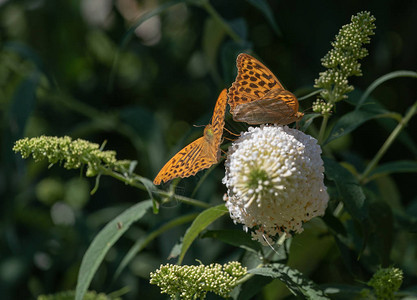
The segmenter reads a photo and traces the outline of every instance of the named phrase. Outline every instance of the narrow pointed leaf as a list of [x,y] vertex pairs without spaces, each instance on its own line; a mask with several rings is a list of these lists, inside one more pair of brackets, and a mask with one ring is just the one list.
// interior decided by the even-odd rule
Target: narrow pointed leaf
[[224,204],[222,204],[217,206],[207,209],[201,213],[199,215],[188,229],[184,237],[181,251],[178,263],[181,264],[185,255],[185,254],[193,242],[197,237],[200,232],[201,232],[217,219],[227,213],[228,211]]
[[131,207],[115,218],[104,227],[93,240],[86,252],[82,260],[78,276],[75,299],[78,300],[82,300],[91,282],[93,277],[108,251],[133,223],[143,217],[148,210],[152,207],[152,200],[148,200],[139,203]]

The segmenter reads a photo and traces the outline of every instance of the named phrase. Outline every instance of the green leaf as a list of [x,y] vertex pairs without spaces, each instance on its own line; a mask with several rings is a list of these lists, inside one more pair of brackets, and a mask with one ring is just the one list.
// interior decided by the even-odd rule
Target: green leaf
[[312,281],[304,277],[302,273],[283,264],[276,263],[260,268],[253,269],[248,271],[248,273],[276,278],[283,282],[292,293],[297,296],[302,297],[309,299],[329,299],[321,289]]
[[182,216],[168,222],[156,230],[152,231],[149,235],[143,237],[136,241],[134,245],[130,249],[121,262],[115,272],[114,278],[117,278],[123,270],[137,254],[147,246],[150,242],[163,233],[170,229],[174,227],[191,221],[197,217],[197,214],[192,214],[188,215]]
[[369,221],[371,226],[367,226],[367,230],[369,235],[369,245],[371,249],[373,256],[377,256],[379,260],[378,263],[383,267],[388,267],[391,262],[390,259],[390,255],[393,243],[394,227],[393,214],[390,207],[386,203],[381,201],[371,202],[369,206]]
[[250,235],[241,230],[212,230],[204,233],[201,237],[204,238],[213,238],[217,239],[234,246],[239,247],[243,249],[257,253],[261,251],[261,248],[259,243],[251,239]]
[[305,132],[307,129],[312,123],[315,118],[320,117],[321,117],[321,114],[315,113],[311,114],[305,115],[301,121],[301,126],[300,131]]
[[345,207],[351,216],[361,221],[364,220],[367,215],[366,211],[366,207],[365,196],[363,192],[361,187],[355,177],[345,168],[335,161],[329,158],[323,157],[324,164],[326,177],[330,180],[334,182],[341,197]]
[[414,215],[399,213],[395,213],[395,217],[396,225],[402,229],[410,233],[417,233],[417,219]]
[[202,231],[217,219],[227,213],[228,211],[224,204],[222,204],[217,206],[207,209],[200,213],[198,217],[194,221],[185,234],[179,259],[178,260],[178,264],[181,264],[185,255],[185,254],[191,245],[193,241],[197,238],[198,234]]
[[371,172],[369,176],[374,178],[377,177],[386,175],[394,173],[400,173],[417,172],[417,162],[415,161],[393,161],[395,162],[390,162],[383,164],[382,164],[377,167]]
[[389,117],[397,119],[401,119],[400,115],[396,113],[390,112],[384,109],[372,106],[372,107],[365,106],[362,110],[355,110],[344,115],[337,121],[332,129],[328,138],[324,143],[325,145],[336,139],[349,133],[353,131],[361,125],[366,122],[373,119],[380,118],[384,118]]
[[115,218],[104,227],[93,240],[86,252],[82,260],[78,276],[75,300],[82,300],[88,288],[95,273],[109,250],[131,225],[134,222],[144,216],[148,209],[152,208],[152,201],[148,200],[139,203],[131,207]]
[[362,299],[359,296],[364,288],[368,288],[366,286],[362,287],[352,286],[346,285],[332,284],[334,285],[323,287],[322,285],[322,287],[327,295],[331,296],[331,299],[339,300]]
[[145,186],[149,196],[152,200],[153,206],[153,213],[156,214],[159,212],[159,203],[161,203],[161,198],[159,194],[157,193],[158,189],[156,187],[153,183],[153,182],[148,179],[144,177],[138,176],[135,177]]
[[8,128],[13,129],[12,134],[12,138],[13,142],[23,137],[23,133],[25,129],[26,124],[29,117],[35,107],[36,99],[36,92],[40,79],[40,73],[36,72],[32,72],[31,74],[22,80],[16,89],[14,94],[12,100],[9,112],[9,116],[8,120],[9,124]]
[[[255,296],[268,284],[273,280],[271,277],[258,276],[254,276],[242,285],[235,288],[239,289],[238,293],[239,294],[232,298],[242,300],[247,300],[254,299]],[[236,292],[234,291],[233,290],[232,295]]]
[[331,230],[333,234],[338,234],[344,237],[348,236],[347,235],[346,229],[341,221],[333,215],[331,211],[327,210],[325,214],[322,218],[324,222],[325,222],[329,230],[330,229]]
[[265,0],[247,0],[247,1],[263,13],[269,23],[275,32],[278,36],[282,36],[282,34],[275,20],[272,9],[270,8],[269,3]]
[[356,107],[357,111],[359,109],[368,98],[371,93],[375,89],[380,85],[386,81],[397,78],[402,77],[408,77],[417,78],[417,72],[410,71],[404,70],[398,70],[400,71],[395,71],[384,75],[375,80],[366,90],[363,94],[358,103]]
[[[415,141],[414,137],[413,137],[404,130],[402,130],[398,136],[397,139],[399,141],[404,145],[417,157],[417,144]],[[377,119],[378,124],[385,128],[386,131],[390,133],[395,129],[398,124],[398,123],[391,119]]]

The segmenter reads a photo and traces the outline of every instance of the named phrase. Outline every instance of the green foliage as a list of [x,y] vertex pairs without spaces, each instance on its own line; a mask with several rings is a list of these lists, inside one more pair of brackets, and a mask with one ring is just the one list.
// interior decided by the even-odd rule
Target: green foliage
[[200,232],[201,232],[209,225],[217,219],[222,216],[228,212],[224,205],[216,206],[208,209],[202,212],[194,221],[185,234],[182,244],[181,251],[178,263],[181,264],[186,252],[192,243],[197,237]]
[[284,282],[288,288],[294,295],[308,299],[329,299],[321,289],[313,282],[305,278],[302,273],[296,270],[292,269],[285,265],[276,263],[278,264],[267,265],[263,267],[247,271],[250,273],[277,278]]
[[129,228],[133,223],[144,216],[147,211],[151,206],[152,202],[148,200],[135,205],[130,208],[114,219],[103,228],[97,235],[91,243],[85,254],[81,263],[76,290],[75,299],[83,299],[92,279],[107,253],[113,245]]
[[237,280],[243,277],[247,272],[246,268],[242,267],[239,262],[230,262],[224,265],[216,264],[192,266],[163,265],[151,275],[150,283],[158,285],[161,289],[161,293],[165,293],[170,295],[171,299],[176,299],[178,296],[182,299],[205,299],[207,292],[212,292],[224,298],[228,298],[232,289],[236,286]]
[[[65,292],[61,292],[56,294],[50,295],[41,295],[36,299],[39,300],[73,300],[75,296],[75,292],[73,291],[67,291]],[[121,298],[117,297],[112,297],[103,293],[98,293],[98,294],[94,291],[88,291],[85,295],[83,299],[84,300],[121,300]]]
[[[169,294],[176,297],[187,286],[186,297],[203,297],[209,292],[236,299],[290,299],[297,297],[316,299],[387,299],[416,297],[416,261],[417,195],[415,189],[417,162],[415,81],[417,77],[412,29],[417,26],[417,19],[410,17],[416,6],[411,2],[401,6],[392,1],[371,4],[347,2],[330,6],[324,1],[281,4],[273,1],[172,0],[149,2],[101,1],[99,7],[90,7],[94,1],[43,1],[28,5],[18,1],[3,1],[0,7],[1,40],[0,57],[0,148],[1,237],[0,242],[0,290],[4,299],[118,299],[122,294],[110,290],[126,289],[123,299],[166,299],[158,287],[149,284],[149,276]],[[251,239],[249,234],[231,222],[224,204],[224,169],[221,163],[207,172],[158,187],[153,185],[152,178],[171,155],[202,134],[202,129],[192,126],[208,124],[218,91],[231,84],[236,75],[235,60],[240,51],[255,54],[300,100],[301,110],[313,106],[314,115],[306,112],[299,128],[319,140],[323,150],[326,184],[331,199],[325,216],[304,224],[305,232],[286,240],[284,244],[264,247]],[[324,69],[314,83],[318,67],[329,40],[341,26],[330,50],[321,60]],[[246,124],[233,122],[227,114],[226,128],[236,133],[246,130]],[[108,141],[109,152],[91,141]],[[378,19],[378,30],[370,41],[375,29],[373,13]],[[191,266],[198,258],[208,265]],[[226,271],[225,265],[236,271],[233,277]],[[185,266],[168,264],[174,258]],[[350,16],[363,8],[370,11]],[[230,262],[222,266],[211,262]],[[225,133],[225,145],[231,136]],[[104,293],[87,292],[90,288]]]

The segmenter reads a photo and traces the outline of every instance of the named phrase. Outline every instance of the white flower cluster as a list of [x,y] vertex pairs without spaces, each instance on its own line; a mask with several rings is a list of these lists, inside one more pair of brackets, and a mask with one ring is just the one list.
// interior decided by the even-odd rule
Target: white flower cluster
[[314,217],[324,214],[329,198],[323,182],[323,162],[320,156],[321,150],[316,139],[297,130],[284,126],[274,125],[270,126],[264,125],[258,128],[251,127],[228,149],[228,157],[225,163],[226,173],[223,182],[227,187],[228,191],[225,197],[227,207],[233,220],[244,225],[245,230],[251,229],[252,237],[265,245],[285,233],[289,237],[293,233],[299,233],[303,231],[302,224]]

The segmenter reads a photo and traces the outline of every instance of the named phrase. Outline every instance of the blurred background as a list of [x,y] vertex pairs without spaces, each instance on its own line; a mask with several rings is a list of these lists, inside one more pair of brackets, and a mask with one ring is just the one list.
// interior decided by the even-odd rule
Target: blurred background
[[[299,96],[305,95],[313,90],[314,80],[323,69],[319,61],[331,47],[330,43],[342,25],[349,23],[351,16],[363,10],[370,11],[376,18],[376,32],[367,48],[371,54],[362,61],[363,77],[350,78],[356,89],[350,96],[354,97],[380,76],[395,70],[417,70],[417,2],[396,0],[360,1],[222,1],[89,0],[73,1],[35,0],[0,0],[0,111],[1,115],[0,200],[0,293],[3,299],[29,299],[41,294],[74,289],[81,259],[92,239],[105,224],[131,205],[147,198],[147,194],[110,178],[102,178],[97,193],[90,197],[95,179],[86,178],[78,171],[68,171],[56,165],[49,169],[46,162],[34,163],[32,159],[23,160],[11,150],[16,139],[45,135],[78,137],[100,144],[107,140],[105,149],[117,151],[119,159],[138,160],[136,173],[152,179],[169,158],[185,145],[202,134],[202,128],[192,126],[208,124],[219,92],[233,82],[236,75],[235,59],[238,53],[245,51],[255,55],[277,75],[287,89]],[[111,277],[129,247],[145,232],[174,217],[195,210],[184,205],[173,205],[162,210],[160,215],[143,219],[110,251],[93,282],[92,289],[109,293],[128,285],[130,290],[125,299],[137,299],[139,295],[147,299],[160,297],[158,288],[148,284],[149,273],[165,263],[171,249],[183,234],[186,227],[173,230],[142,251],[116,281]],[[362,126],[352,134],[331,145],[341,159],[353,162],[371,160],[390,132],[374,120]],[[406,78],[388,81],[371,95],[388,109],[403,114],[417,99],[415,79]],[[236,259],[238,254],[234,248],[204,240],[191,248],[188,263],[196,257],[207,263]],[[393,175],[385,184],[390,187],[387,196],[406,205],[417,199],[415,173]],[[225,188],[221,183],[224,167],[220,165],[210,173],[194,198],[220,205]],[[318,282],[338,281],[346,283],[342,268],[326,277],[320,270],[328,262],[318,257],[315,265],[304,271]],[[389,161],[399,158],[413,160],[417,159],[417,150],[396,142],[382,160]],[[204,172],[184,180],[177,187],[177,193],[189,196]],[[244,125],[234,123],[227,114],[226,127],[236,133],[245,129]],[[417,121],[413,119],[406,130],[416,142]],[[334,115],[341,115],[354,107],[341,102]],[[302,102],[300,110],[309,113],[314,97]],[[233,226],[229,220],[224,220],[224,226]]]

